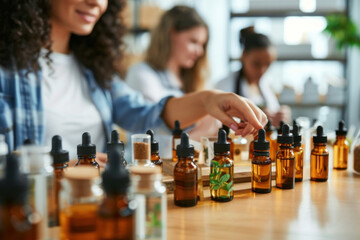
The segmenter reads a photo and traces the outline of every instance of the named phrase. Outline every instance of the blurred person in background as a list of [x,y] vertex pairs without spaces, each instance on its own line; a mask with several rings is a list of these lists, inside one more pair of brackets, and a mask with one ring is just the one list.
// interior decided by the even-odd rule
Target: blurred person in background
[[275,49],[268,37],[262,34],[255,32],[253,26],[251,26],[240,30],[240,44],[243,50],[241,57],[242,68],[237,72],[232,73],[227,77],[216,84],[216,88],[228,92],[233,92],[241,96],[248,98],[265,112],[267,116],[274,126],[279,126],[280,120],[289,123],[291,120],[291,109],[287,106],[280,106],[277,98],[270,88],[269,83],[263,76],[271,64],[276,58],[276,54]]

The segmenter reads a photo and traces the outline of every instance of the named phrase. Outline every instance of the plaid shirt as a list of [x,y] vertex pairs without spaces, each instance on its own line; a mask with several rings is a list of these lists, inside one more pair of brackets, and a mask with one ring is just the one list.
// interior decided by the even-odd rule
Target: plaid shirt
[[[34,140],[36,144],[43,144],[44,140],[46,127],[44,123],[44,114],[41,91],[41,81],[42,77],[41,72],[28,74],[24,71],[11,71],[0,67],[0,134],[4,134],[10,151],[12,151],[23,144],[24,140],[29,139]],[[113,123],[115,123],[128,131],[145,133],[146,129],[156,128],[158,132],[170,132],[161,118],[161,114],[165,104],[169,97],[163,98],[159,103],[153,104],[146,101],[140,94],[129,87],[119,79],[115,78],[109,90],[102,88],[97,84],[91,71],[83,68],[85,77],[89,85],[89,89],[91,97],[102,118],[104,127],[105,137],[104,141],[109,141]]]

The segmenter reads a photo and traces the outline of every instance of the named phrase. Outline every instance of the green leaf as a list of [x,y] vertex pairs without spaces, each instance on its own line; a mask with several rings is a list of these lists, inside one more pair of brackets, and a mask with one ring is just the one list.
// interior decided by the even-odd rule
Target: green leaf
[[223,183],[229,180],[230,178],[230,174],[224,174],[224,175],[220,177],[219,181],[222,183]]
[[216,185],[211,189],[215,190],[218,190],[221,186],[222,185],[218,184]]
[[214,179],[210,179],[210,184],[214,184],[215,185],[219,184],[219,181],[218,181]]
[[230,191],[228,190],[232,187],[233,183],[234,182],[231,182],[226,185],[226,189],[224,190]]
[[215,173],[211,173],[209,176],[210,179],[212,179],[217,175]]
[[216,161],[212,161],[212,166],[220,167],[219,166],[221,165]]

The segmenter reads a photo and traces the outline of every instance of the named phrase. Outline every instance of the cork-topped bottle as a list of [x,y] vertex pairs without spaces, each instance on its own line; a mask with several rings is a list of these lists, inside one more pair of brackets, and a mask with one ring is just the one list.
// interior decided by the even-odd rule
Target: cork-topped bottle
[[118,132],[117,130],[113,130],[111,133],[111,138],[110,142],[107,143],[107,153],[108,159],[110,158],[109,154],[116,149],[121,152],[121,156],[122,158],[120,161],[124,168],[125,167],[127,166],[127,162],[124,157],[125,147],[124,149],[124,144],[121,140],[120,142],[120,137]]
[[302,141],[301,143],[302,137],[299,132],[299,126],[295,123],[293,126],[294,145],[294,149],[293,149],[295,156],[295,182],[301,182],[303,179],[303,164],[304,164],[303,160],[304,152],[302,146]]
[[149,130],[145,133],[149,135],[150,135],[151,139],[151,161],[154,165],[159,166],[162,172],[163,162],[161,158],[160,159],[159,150],[159,143],[154,138],[154,134],[153,130]]
[[181,140],[181,136],[183,132],[183,131],[180,127],[180,123],[177,119],[175,122],[175,126],[172,133],[172,153],[173,161],[176,162],[177,162],[177,145],[179,145]]
[[198,173],[197,166],[194,161],[194,146],[189,143],[189,136],[185,133],[181,133],[181,143],[177,147],[177,152],[178,160],[174,168],[174,180],[175,184],[174,195],[174,201],[175,205],[185,207],[196,206],[198,199],[198,183],[197,185]]
[[314,147],[311,152],[311,161],[310,170],[311,180],[314,181],[327,181],[328,177],[329,152],[326,146],[327,138],[327,136],[323,135],[323,127],[318,125],[317,130],[317,135],[313,137],[313,141]]
[[339,128],[336,132],[336,139],[335,143],[333,147],[333,167],[334,169],[343,170],[347,169],[348,158],[349,148],[349,144],[346,138],[347,132],[344,121],[340,121],[339,124]]
[[293,136],[290,132],[289,126],[286,124],[284,124],[282,130],[282,134],[278,135],[277,142],[279,146],[279,150],[276,157],[276,187],[283,189],[290,189],[294,188],[295,182],[295,156],[293,150],[293,145],[294,141]]
[[68,167],[69,159],[69,152],[63,149],[62,146],[62,139],[59,135],[55,135],[52,139],[52,147],[50,153],[53,158],[54,175],[55,185],[54,190],[55,188],[55,200],[54,202],[55,206],[50,209],[54,209],[55,213],[55,218],[56,220],[55,225],[58,226],[59,224],[59,196],[61,188],[61,180],[63,179],[64,173]]
[[230,145],[226,139],[226,132],[221,128],[218,133],[218,140],[214,144],[214,159],[212,159],[210,171],[210,189],[211,199],[215,201],[223,202],[232,201],[234,194],[233,187],[234,169],[234,165],[233,161],[230,157]]
[[104,198],[99,205],[97,213],[96,229],[97,235],[97,239],[107,239],[130,240],[135,239],[135,223],[134,204],[130,204],[127,197],[130,181],[129,172],[124,168],[123,161],[123,153],[120,148],[113,148],[108,153],[108,164],[106,169],[102,175],[102,184],[105,194]]
[[260,129],[258,133],[258,139],[254,143],[254,158],[250,160],[252,161],[251,170],[252,168],[251,175],[252,191],[259,193],[267,193],[271,192],[272,188],[271,181],[272,174],[271,173],[271,164],[272,162],[270,158],[270,152],[269,154],[270,144],[266,139],[266,134],[264,129]]
[[26,175],[20,173],[19,166],[16,156],[8,155],[4,162],[5,168],[4,176],[0,181],[0,239],[15,239],[28,240],[39,239],[46,236],[39,235],[39,225],[40,217],[30,206],[27,201],[30,187],[30,182]]
[[91,166],[97,169],[100,177],[100,169],[99,165],[96,161],[96,147],[95,145],[91,143],[91,137],[89,133],[85,131],[82,136],[82,143],[77,146],[77,150],[78,160],[75,166]]

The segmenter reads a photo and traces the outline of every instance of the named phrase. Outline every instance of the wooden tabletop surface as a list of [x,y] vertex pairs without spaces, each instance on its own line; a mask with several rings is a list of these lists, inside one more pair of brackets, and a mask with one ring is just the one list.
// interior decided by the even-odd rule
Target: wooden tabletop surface
[[172,193],[168,195],[168,219],[167,234],[169,240],[214,239],[218,240],[233,239],[274,239],[278,240],[289,239],[313,239],[360,240],[360,176],[355,174],[350,170],[340,171],[330,169],[329,174],[329,180],[325,182],[311,182],[309,175],[309,165],[307,164],[304,171],[305,177],[303,182],[296,184],[294,189],[288,190],[283,190],[273,187],[272,192],[268,194],[258,194],[251,191],[250,183],[244,183],[236,184],[236,189],[233,201],[225,203],[219,203],[210,200],[208,187],[204,190],[205,200],[199,202],[196,207],[182,208],[174,205]]

